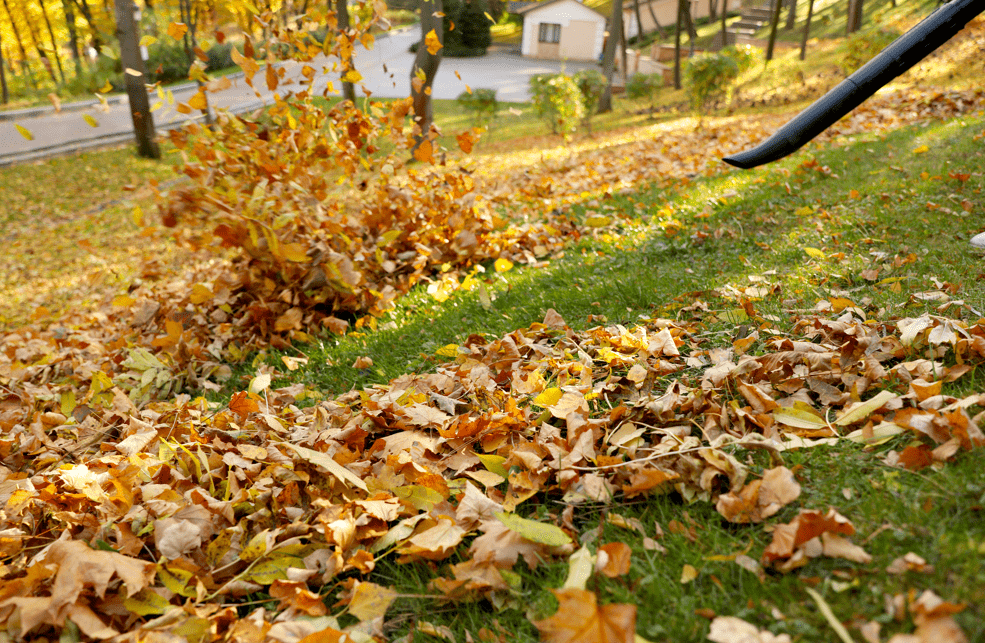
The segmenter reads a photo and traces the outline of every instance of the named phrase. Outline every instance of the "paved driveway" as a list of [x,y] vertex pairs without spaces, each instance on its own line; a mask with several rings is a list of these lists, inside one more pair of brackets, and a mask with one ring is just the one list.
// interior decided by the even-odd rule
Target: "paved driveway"
[[[0,165],[22,162],[102,145],[116,144],[132,140],[132,127],[126,97],[110,101],[108,108],[98,105],[69,105],[57,114],[50,110],[23,110],[19,112],[0,112]],[[529,100],[528,79],[535,74],[564,71],[571,73],[584,68],[595,67],[594,63],[580,63],[533,60],[505,51],[493,51],[481,58],[447,58],[442,61],[433,88],[433,95],[440,99],[455,99],[467,88],[495,88],[500,102],[525,102]],[[400,98],[410,95],[410,70],[415,56],[408,49],[420,36],[418,28],[407,28],[378,39],[372,51],[358,50],[355,62],[357,68],[364,77],[362,84],[376,97]],[[261,73],[256,83],[261,89],[259,97],[239,76],[230,89],[208,95],[214,107],[241,113],[272,102],[272,93],[266,90]],[[176,127],[190,117],[166,108],[153,113],[158,130]],[[185,102],[197,91],[193,84],[172,89],[178,102]],[[15,127],[15,123],[30,131],[35,139],[27,141]],[[92,127],[83,116],[90,115],[98,121],[98,127]],[[287,63],[288,75],[297,69],[299,65]]]

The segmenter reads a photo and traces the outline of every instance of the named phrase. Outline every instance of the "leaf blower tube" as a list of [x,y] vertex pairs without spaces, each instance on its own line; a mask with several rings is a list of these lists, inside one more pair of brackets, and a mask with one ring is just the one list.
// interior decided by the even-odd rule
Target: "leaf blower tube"
[[985,0],[951,0],[936,10],[917,25],[888,46],[878,55],[782,127],[768,139],[756,147],[724,158],[725,162],[742,169],[749,169],[778,160],[796,151],[856,107],[882,87],[906,71],[958,33],[972,19],[985,10]]

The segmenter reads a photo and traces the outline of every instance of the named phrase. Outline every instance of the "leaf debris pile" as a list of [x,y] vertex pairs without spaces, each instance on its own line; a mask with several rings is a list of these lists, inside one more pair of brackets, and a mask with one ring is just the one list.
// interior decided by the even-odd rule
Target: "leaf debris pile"
[[[508,573],[521,557],[528,566],[573,553],[577,505],[674,491],[687,500],[714,501],[725,518],[737,523],[762,520],[799,496],[799,484],[781,463],[784,450],[844,439],[867,443],[905,432],[912,440],[897,462],[913,469],[985,443],[974,408],[985,406],[981,394],[959,399],[940,394],[940,382],[958,379],[985,360],[985,325],[929,316],[882,323],[862,322],[848,312],[838,319],[804,318],[788,336],[751,311],[765,354],[749,354],[750,338],[736,339],[731,349],[708,348],[699,323],[653,319],[638,327],[599,326],[577,334],[552,310],[543,322],[491,341],[474,335],[431,374],[409,375],[300,410],[301,385],[271,391],[263,380],[222,407],[182,397],[136,409],[121,389],[111,384],[84,400],[94,409],[75,424],[56,411],[38,412],[29,425],[5,426],[0,500],[5,506],[0,543],[6,556],[0,618],[20,636],[63,628],[67,617],[88,637],[138,640],[151,634],[244,640],[257,635],[293,642],[313,633],[343,630],[327,612],[326,601],[359,617],[350,635],[383,636],[386,604],[367,577],[381,556],[437,562],[461,555],[432,586],[451,601],[508,594]],[[865,565],[870,557],[849,539],[855,528],[834,510],[804,509],[791,524],[778,526],[761,562],[789,572],[817,555],[841,557]],[[566,509],[547,523],[520,518],[512,512],[533,497],[561,500]],[[258,609],[242,620],[231,604],[261,591],[280,600],[279,614]],[[740,458],[742,449],[767,449],[776,463],[756,481]],[[609,607],[601,620],[628,623],[630,606]],[[910,448],[928,455],[929,461],[906,455]]]

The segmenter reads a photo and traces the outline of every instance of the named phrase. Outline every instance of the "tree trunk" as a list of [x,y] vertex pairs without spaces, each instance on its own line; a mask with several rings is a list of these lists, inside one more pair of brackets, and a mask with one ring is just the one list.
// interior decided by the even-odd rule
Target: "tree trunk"
[[723,48],[728,46],[727,22],[728,4],[728,0],[723,0],[722,10],[720,15],[721,23],[721,40]]
[[803,32],[801,45],[800,60],[805,60],[807,42],[809,38],[810,28],[812,17],[814,4],[814,0],[809,0],[808,12]]
[[797,0],[788,0],[788,6],[789,8],[787,16],[787,20],[785,26],[785,30],[792,30],[795,26],[797,18]]
[[[621,47],[620,50],[621,54],[623,87],[626,86],[628,79],[628,56],[627,52],[628,46],[626,35],[626,31],[624,23],[620,22],[620,43]],[[620,18],[623,14],[620,10]]]
[[4,5],[22,58],[22,69],[26,70],[28,78],[32,88],[36,89],[37,87],[28,59],[21,35],[9,6],[8,0],[3,0]]
[[712,22],[717,20],[717,0],[708,0],[709,14],[709,21]]
[[116,33],[120,48],[120,59],[124,69],[132,69],[140,75],[136,76],[127,73],[123,73],[139,156],[147,158],[160,159],[160,150],[155,138],[155,130],[146,88],[145,68],[141,55],[138,36],[133,11],[134,6],[132,0],[115,0],[115,11]]
[[97,55],[102,54],[102,40],[92,13],[91,9],[88,4],[87,0],[78,0],[79,4],[77,6],[85,19],[89,24],[91,35],[91,45],[96,51]]
[[846,34],[849,35],[857,31],[861,28],[863,19],[863,0],[849,0],[846,30]]
[[31,38],[32,43],[41,61],[43,66],[56,86],[58,84],[58,80],[54,72],[54,69],[47,55],[46,51],[42,48],[41,43],[33,22],[27,14],[26,7],[24,7],[25,17],[25,21],[28,27],[28,32]]
[[684,10],[684,21],[687,31],[691,48],[691,52],[692,56],[694,47],[693,40],[697,38],[697,32],[692,18],[690,9],[691,3],[688,1],[683,4]]
[[640,11],[639,0],[633,0],[633,4],[634,12],[636,18],[637,24],[637,33],[636,35],[637,41],[638,43],[644,34],[643,31],[641,13]]
[[[345,33],[348,37],[348,31],[350,24],[350,18],[347,0],[335,0],[335,6],[339,33]],[[343,94],[343,98],[355,104],[356,99],[354,83],[342,81]],[[353,67],[351,59],[342,61],[343,65],[342,72],[343,76]]]
[[775,5],[773,9],[770,26],[770,33],[767,50],[765,58],[767,63],[772,60],[773,56],[779,20],[779,17],[782,6],[782,0],[775,0]]
[[412,151],[416,153],[425,143],[430,144],[429,136],[433,119],[433,111],[430,91],[443,55],[441,47],[434,55],[430,53],[426,44],[428,34],[433,31],[443,49],[443,27],[441,14],[443,13],[443,0],[421,0],[420,9],[421,39],[411,71],[411,96],[413,100],[414,120],[416,126],[414,134],[416,142]]
[[58,46],[51,24],[47,10],[44,4],[44,0],[38,0],[49,35],[52,45],[53,54],[55,58],[61,81],[64,85],[65,81],[65,76],[61,60],[61,57],[58,51]]
[[62,0],[62,4],[69,36],[69,45],[75,69],[76,76],[82,75],[81,58],[78,43],[78,37],[76,29],[73,3],[69,0]]
[[655,28],[657,34],[659,39],[663,38],[662,28],[658,19],[653,9],[652,0],[647,2],[648,10],[653,21]]
[[674,88],[678,90],[682,88],[681,79],[681,39],[682,23],[684,19],[685,9],[685,4],[689,0],[678,0],[677,14],[677,18],[675,26],[675,43],[674,66]]
[[603,54],[603,73],[606,78],[607,84],[599,103],[597,114],[612,112],[613,107],[612,92],[616,55],[616,50],[622,39],[622,0],[613,0],[611,23]]
[[3,52],[2,34],[0,34],[0,98],[2,98],[2,104],[6,105],[9,101],[9,92],[6,79],[6,75],[4,67],[5,63]]

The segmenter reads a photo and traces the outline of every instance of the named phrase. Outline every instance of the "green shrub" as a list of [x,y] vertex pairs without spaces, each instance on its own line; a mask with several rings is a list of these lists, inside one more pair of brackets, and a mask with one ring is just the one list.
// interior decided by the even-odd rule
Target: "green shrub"
[[871,28],[866,30],[854,33],[844,43],[843,69],[846,74],[851,74],[871,59],[883,49],[899,37],[900,33],[887,29]]
[[586,69],[575,73],[572,78],[581,93],[586,117],[587,120],[594,114],[596,110],[607,85],[606,77],[596,69]]
[[233,44],[228,42],[213,44],[207,51],[208,61],[206,71],[212,72],[228,68],[235,65],[232,59],[231,54],[233,48]]
[[152,44],[148,48],[149,57],[145,64],[150,82],[170,83],[179,81],[187,80],[190,63],[182,43],[169,38],[160,40]]
[[684,80],[694,108],[699,111],[703,110],[710,99],[730,94],[739,75],[739,67],[735,60],[726,55],[716,54],[708,54],[691,58],[687,63],[684,70]]
[[659,89],[664,86],[664,79],[662,73],[635,73],[630,79],[626,87],[626,93],[629,98],[637,99],[640,98],[649,98],[652,109],[654,103],[654,99]]
[[585,109],[582,94],[572,77],[562,74],[540,74],[530,77],[532,103],[536,113],[547,122],[553,133],[561,134],[567,142],[571,135],[577,128],[578,122],[584,117]]
[[466,2],[460,13],[457,28],[461,30],[461,43],[463,47],[470,49],[480,49],[484,51],[492,44],[491,27],[490,20],[486,17],[487,7],[485,0],[472,0]]
[[733,60],[737,64],[739,75],[753,68],[757,61],[765,58],[761,49],[747,44],[741,45],[730,45],[721,49],[719,53]]
[[457,102],[465,109],[472,112],[475,126],[480,127],[486,124],[496,116],[498,105],[496,98],[496,89],[491,89],[479,88],[477,89],[472,89],[471,93],[467,92],[462,92],[457,98]]

